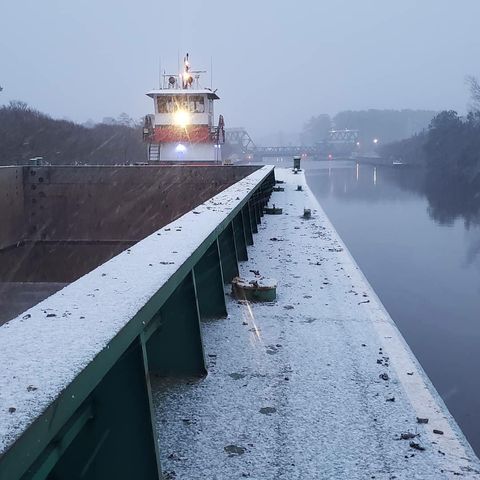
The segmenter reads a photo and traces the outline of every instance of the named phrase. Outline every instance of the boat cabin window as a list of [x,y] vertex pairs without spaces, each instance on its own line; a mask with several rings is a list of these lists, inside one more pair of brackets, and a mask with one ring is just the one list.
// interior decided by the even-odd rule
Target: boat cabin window
[[183,110],[192,113],[205,113],[205,100],[203,95],[195,95],[193,96],[161,96],[157,97],[157,107],[158,113],[163,114],[173,113],[179,110]]
[[194,96],[190,97],[190,112],[195,113],[204,113],[205,109],[204,98],[203,96]]

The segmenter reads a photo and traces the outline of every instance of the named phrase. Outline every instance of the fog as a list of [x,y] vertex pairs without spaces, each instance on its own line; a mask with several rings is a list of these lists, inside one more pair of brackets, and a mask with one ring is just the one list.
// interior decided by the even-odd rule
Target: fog
[[90,119],[96,121],[125,112],[136,119],[152,111],[151,100],[143,94],[158,84],[159,64],[168,71],[177,72],[177,59],[189,51],[194,69],[209,69],[213,59],[213,83],[221,98],[216,112],[224,114],[227,126],[244,126],[257,137],[280,131],[297,132],[310,116],[350,109],[386,108],[455,109],[464,113],[468,102],[468,90],[464,83],[465,74],[479,75],[480,39],[477,32],[480,4],[477,0],[454,2],[446,0],[406,0],[394,2],[366,0],[279,2],[274,1],[212,2],[96,1],[66,2],[48,1],[3,2],[0,19],[0,84],[3,88],[0,97],[2,105],[16,98],[55,117],[84,122]]
[[[477,372],[480,361],[480,38],[478,34],[480,0],[404,0],[202,1],[48,0],[4,1],[0,8],[0,390],[0,479],[67,478],[260,478],[270,480],[297,478],[480,478],[480,385]],[[145,93],[159,87],[162,71],[170,85],[193,89]],[[197,70],[211,71],[196,83]]]

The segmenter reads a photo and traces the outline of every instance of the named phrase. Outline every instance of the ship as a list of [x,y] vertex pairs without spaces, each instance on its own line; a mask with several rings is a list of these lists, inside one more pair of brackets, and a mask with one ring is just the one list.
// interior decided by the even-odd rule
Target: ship
[[207,71],[192,70],[188,52],[183,59],[183,71],[178,74],[162,74],[160,88],[152,90],[145,94],[154,100],[154,114],[147,115],[144,120],[143,137],[147,147],[147,157],[148,163],[155,164],[161,163],[222,164],[222,146],[225,142],[224,118],[221,114],[215,123],[214,102],[220,98],[214,89],[203,87],[199,78]]

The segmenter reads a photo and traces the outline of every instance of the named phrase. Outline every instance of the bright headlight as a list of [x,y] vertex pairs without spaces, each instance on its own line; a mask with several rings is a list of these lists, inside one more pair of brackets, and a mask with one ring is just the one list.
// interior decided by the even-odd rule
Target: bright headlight
[[174,121],[175,125],[182,127],[185,127],[190,124],[190,114],[187,112],[183,110],[178,110],[174,115]]
[[185,153],[186,149],[185,145],[181,144],[178,144],[175,149],[177,153]]

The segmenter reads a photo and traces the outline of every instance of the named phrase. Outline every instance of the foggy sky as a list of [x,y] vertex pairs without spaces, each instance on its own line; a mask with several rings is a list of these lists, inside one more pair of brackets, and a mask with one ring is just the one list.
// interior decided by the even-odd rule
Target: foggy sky
[[158,85],[159,59],[168,71],[177,71],[177,57],[189,51],[193,69],[208,69],[213,56],[213,83],[221,98],[215,112],[224,114],[227,126],[244,126],[254,135],[259,136],[278,131],[298,131],[309,117],[323,112],[332,114],[345,109],[389,108],[453,109],[464,113],[468,103],[468,90],[464,79],[467,74],[480,75],[479,0],[378,0],[218,1],[78,0],[74,2],[53,0],[15,2],[3,0],[0,6],[0,84],[5,89],[0,94],[0,104],[16,98],[57,118],[67,117],[75,121],[98,120],[125,112],[137,118],[153,111],[153,102],[144,93]]

